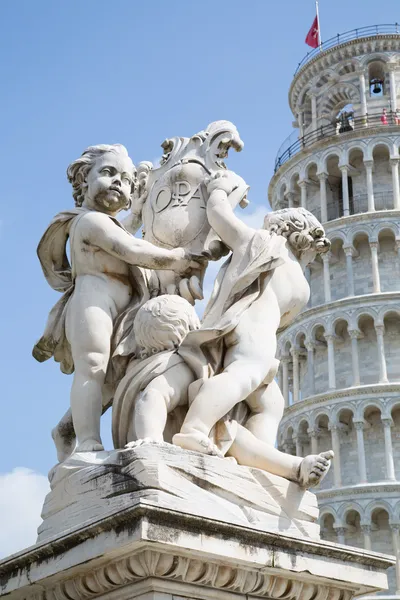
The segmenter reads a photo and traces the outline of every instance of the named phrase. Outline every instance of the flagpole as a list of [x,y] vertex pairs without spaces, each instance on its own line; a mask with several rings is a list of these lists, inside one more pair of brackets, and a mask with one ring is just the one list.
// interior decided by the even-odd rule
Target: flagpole
[[321,52],[322,48],[320,47],[322,46],[321,33],[320,25],[319,12],[319,4],[318,0],[316,0],[316,11],[318,26],[318,44]]

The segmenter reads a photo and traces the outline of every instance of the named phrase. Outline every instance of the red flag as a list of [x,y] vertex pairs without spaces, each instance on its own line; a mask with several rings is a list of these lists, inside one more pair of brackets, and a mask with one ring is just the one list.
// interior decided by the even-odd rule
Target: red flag
[[316,16],[304,42],[313,48],[317,48],[319,45],[320,34],[319,31],[319,23],[318,16]]

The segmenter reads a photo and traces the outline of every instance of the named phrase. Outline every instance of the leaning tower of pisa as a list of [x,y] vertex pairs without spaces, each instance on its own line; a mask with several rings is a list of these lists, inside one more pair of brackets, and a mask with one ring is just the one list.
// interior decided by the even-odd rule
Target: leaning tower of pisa
[[[399,555],[400,503],[400,195],[399,186],[400,110],[400,28],[396,25],[361,28],[335,37],[307,55],[297,68],[288,94],[296,130],[279,149],[268,197],[274,209],[303,206],[320,218],[332,243],[331,251],[311,264],[306,273],[311,287],[309,307],[279,336],[280,382],[286,407],[279,435],[279,446],[287,452],[302,456],[331,448],[336,452],[333,467],[317,491],[320,509],[322,537],[331,541]],[[390,573],[390,598],[400,598],[400,568]]]

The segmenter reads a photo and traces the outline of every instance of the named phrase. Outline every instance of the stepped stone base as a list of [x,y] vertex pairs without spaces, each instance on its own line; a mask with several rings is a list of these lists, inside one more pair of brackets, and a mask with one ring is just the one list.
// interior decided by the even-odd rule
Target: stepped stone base
[[88,600],[94,598],[109,600],[250,600],[257,598],[291,600],[350,600],[355,595],[370,594],[387,587],[386,569],[394,563],[391,557],[319,541],[317,537],[315,500],[312,495],[287,482],[256,470],[239,467],[230,461],[187,452],[164,445],[148,445],[125,451],[78,455],[56,470],[52,481],[53,487],[45,502],[42,524],[38,544],[0,562],[0,594],[10,600]]
[[237,465],[233,459],[222,459],[184,450],[170,444],[149,443],[130,449],[107,452],[78,453],[54,470],[51,482],[52,491],[46,497],[42,513],[43,522],[39,529],[38,542],[48,539],[91,520],[144,502],[148,505],[153,505],[244,526],[250,526],[261,530],[315,539],[319,540],[318,509],[315,495],[284,479],[261,471]]

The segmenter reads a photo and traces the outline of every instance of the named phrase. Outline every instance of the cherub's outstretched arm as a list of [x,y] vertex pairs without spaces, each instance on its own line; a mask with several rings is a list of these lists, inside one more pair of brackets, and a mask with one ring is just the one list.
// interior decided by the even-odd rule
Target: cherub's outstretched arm
[[207,215],[210,225],[228,247],[233,251],[237,248],[250,240],[254,234],[254,230],[248,226],[236,216],[228,200],[228,196],[232,190],[232,180],[225,176],[218,173],[208,184],[207,189],[210,194],[207,205]]
[[191,260],[181,248],[170,250],[158,247],[144,240],[132,237],[125,231],[117,225],[105,214],[93,212],[87,215],[80,221],[85,228],[84,239],[90,244],[98,247],[110,254],[128,263],[147,268],[156,269],[164,269],[173,270],[179,273],[184,273],[190,268],[199,268],[199,263]]

